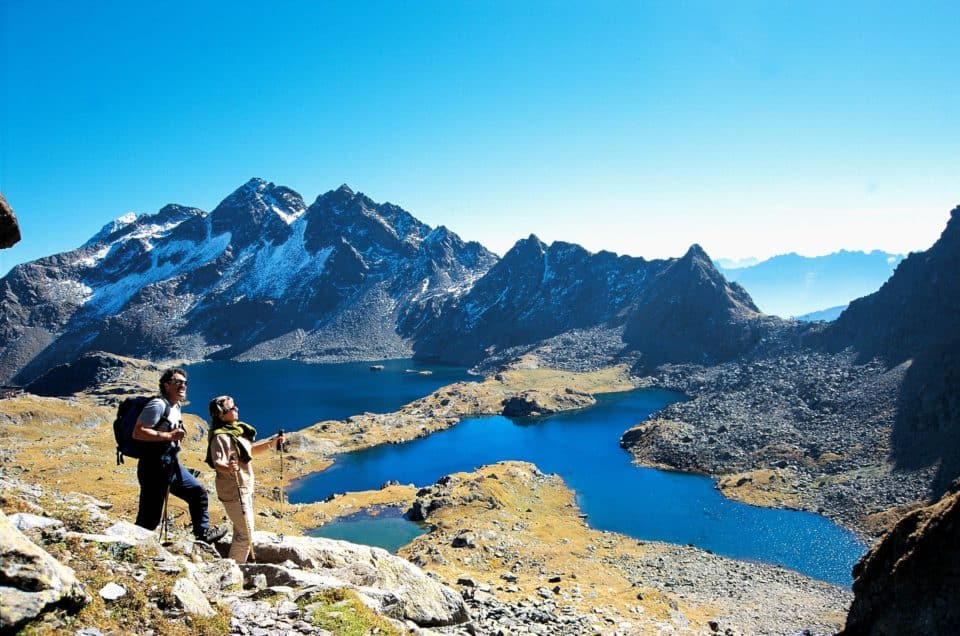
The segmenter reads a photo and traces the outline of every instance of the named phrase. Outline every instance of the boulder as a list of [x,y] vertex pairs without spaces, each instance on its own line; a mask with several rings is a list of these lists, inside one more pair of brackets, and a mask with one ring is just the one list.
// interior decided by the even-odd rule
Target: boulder
[[189,576],[205,594],[213,594],[232,589],[240,589],[244,582],[244,575],[237,563],[231,559],[221,559],[199,567]]
[[63,565],[31,541],[11,523],[4,513],[0,510],[0,633],[12,632],[55,606],[65,607],[69,610],[78,610],[90,601],[82,585],[78,582],[72,569]]
[[[320,574],[346,577],[346,582],[358,588],[372,588],[391,591],[398,599],[402,617],[424,627],[452,625],[468,621],[469,617],[462,597],[453,590],[435,581],[414,565],[379,548],[358,545],[330,539],[294,536],[280,536],[257,531],[255,550],[259,562],[278,564],[289,561],[301,568]],[[394,601],[381,594],[375,595],[367,590],[359,590],[370,599],[379,598],[378,605],[394,606]],[[294,569],[287,569],[290,576],[297,576]]]
[[7,248],[11,247],[21,240],[21,236],[17,220],[12,209],[1,193],[0,196],[0,248]]
[[187,578],[180,578],[174,584],[172,592],[178,603],[187,613],[204,617],[211,617],[216,615],[216,613],[198,586],[191,580]]
[[117,538],[131,545],[137,545],[141,543],[155,540],[156,534],[152,531],[128,522],[123,521],[119,521],[107,528],[104,532],[105,535]]

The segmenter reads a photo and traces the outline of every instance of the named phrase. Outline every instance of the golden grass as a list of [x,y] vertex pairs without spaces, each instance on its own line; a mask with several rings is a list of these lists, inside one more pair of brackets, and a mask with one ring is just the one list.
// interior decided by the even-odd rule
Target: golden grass
[[804,502],[804,495],[791,485],[797,478],[796,472],[786,469],[759,469],[750,471],[723,476],[717,481],[717,486],[724,496],[730,499],[758,506],[780,508],[800,508]]

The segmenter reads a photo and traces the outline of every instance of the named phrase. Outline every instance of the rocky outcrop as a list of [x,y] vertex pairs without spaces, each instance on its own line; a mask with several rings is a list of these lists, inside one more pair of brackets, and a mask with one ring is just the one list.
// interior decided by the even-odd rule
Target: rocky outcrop
[[956,633],[960,620],[960,605],[957,601],[960,588],[960,480],[936,504],[915,511],[905,517],[854,567],[854,597],[842,636],[851,636],[891,634],[934,636]]
[[[368,587],[388,591],[395,600],[396,616],[423,626],[441,626],[461,623],[469,619],[463,600],[460,595],[430,578],[421,570],[407,561],[391,555],[383,549],[320,538],[282,536],[258,533],[255,548],[259,563],[282,563],[287,570],[292,569],[289,564],[306,571],[319,572],[358,587],[362,595]],[[283,575],[278,571],[274,571],[268,579]],[[371,606],[382,607],[382,603],[370,602]],[[297,580],[288,574],[284,581]],[[373,594],[375,599],[383,594]]]
[[102,352],[92,352],[84,355],[72,362],[57,366],[26,386],[26,390],[37,395],[48,396],[65,396],[73,393],[91,389],[120,379],[121,371],[124,365],[123,361],[116,356]]
[[21,240],[21,236],[19,226],[15,215],[11,207],[0,192],[0,248],[7,248],[11,247]]
[[[73,633],[84,626],[70,616],[87,603],[102,603],[105,609],[141,606],[129,615],[116,609],[119,632],[140,633],[156,627],[155,620],[183,621],[188,617],[213,619],[225,608],[231,617],[230,634],[249,634],[265,627],[264,622],[286,634],[325,634],[310,622],[309,612],[293,603],[301,599],[306,606],[311,598],[326,591],[350,591],[362,603],[403,632],[421,633],[420,627],[459,625],[471,619],[461,594],[431,578],[412,564],[383,550],[334,540],[258,532],[253,536],[257,562],[240,566],[174,527],[169,542],[161,545],[155,533],[108,516],[101,501],[90,511],[91,497],[57,493],[7,478],[0,481],[0,501],[38,510],[38,514],[16,514],[12,520],[30,535],[26,535],[0,512],[0,634],[42,619],[57,630]],[[97,579],[96,601],[83,589],[83,575]],[[59,557],[78,564],[77,574],[54,558],[44,547],[56,547]],[[39,509],[35,501],[56,502],[59,513]],[[224,554],[229,546],[229,537],[215,548]],[[67,525],[55,518],[58,513],[68,518]],[[49,615],[54,608],[64,610],[59,616]]]
[[105,396],[134,393],[153,393],[156,389],[156,378],[162,373],[163,368],[148,362],[100,351],[94,351],[82,355],[74,361],[54,367],[26,386],[25,390],[35,395],[46,396],[67,396],[81,392],[91,395]]
[[0,509],[0,633],[10,633],[54,607],[63,607],[69,610],[78,610],[90,600],[83,586],[77,579],[72,569],[60,563],[28,538],[10,522],[4,512]]
[[589,394],[570,388],[547,391],[529,390],[503,400],[503,415],[509,417],[522,417],[539,416],[591,406],[596,403],[596,399]]

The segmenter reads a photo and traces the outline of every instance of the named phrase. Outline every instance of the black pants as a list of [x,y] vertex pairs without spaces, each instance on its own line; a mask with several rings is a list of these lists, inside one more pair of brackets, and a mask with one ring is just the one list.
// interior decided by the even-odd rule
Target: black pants
[[208,528],[209,522],[207,493],[203,486],[184,468],[180,465],[175,455],[164,455],[157,457],[144,457],[139,460],[137,471],[138,480],[141,488],[138,513],[135,524],[150,530],[155,530],[160,523],[168,485],[171,494],[185,501],[188,505],[195,536],[202,536]]

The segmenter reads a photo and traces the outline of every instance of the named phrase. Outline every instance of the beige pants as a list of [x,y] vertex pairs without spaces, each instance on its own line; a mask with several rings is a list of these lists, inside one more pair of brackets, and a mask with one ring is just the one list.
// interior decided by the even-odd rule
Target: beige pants
[[[228,556],[239,564],[246,562],[249,554],[254,529],[253,508],[253,497],[251,492],[243,492],[243,503],[239,498],[231,500],[220,499],[233,526],[233,537]],[[245,519],[244,506],[248,513]]]

